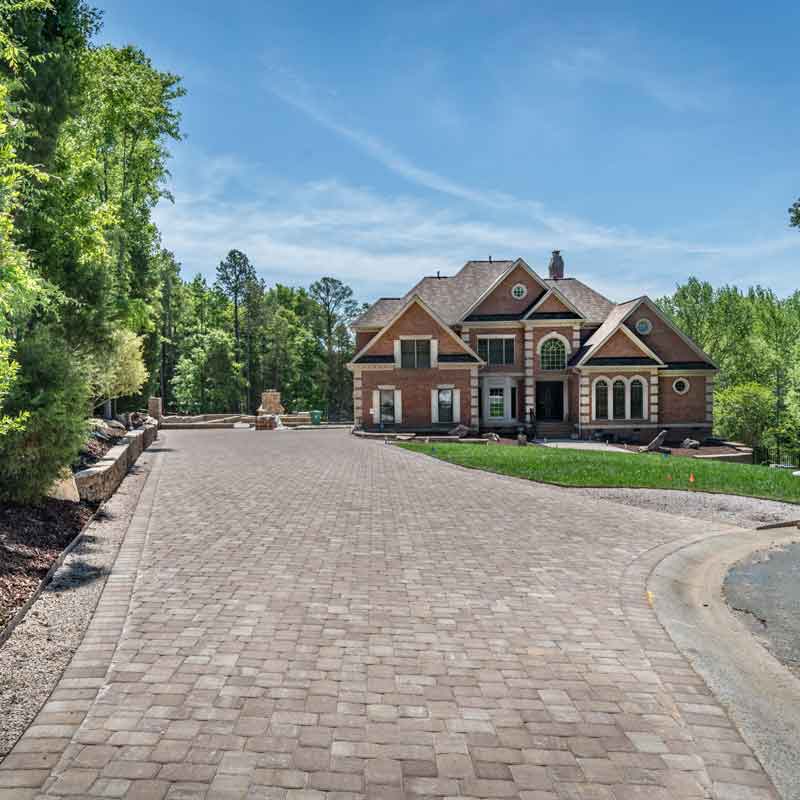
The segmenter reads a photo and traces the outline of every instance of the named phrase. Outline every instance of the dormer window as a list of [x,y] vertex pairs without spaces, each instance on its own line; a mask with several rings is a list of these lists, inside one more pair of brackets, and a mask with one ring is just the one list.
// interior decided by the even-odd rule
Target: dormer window
[[526,286],[522,283],[518,283],[513,286],[511,292],[513,299],[521,300],[527,296],[528,291]]

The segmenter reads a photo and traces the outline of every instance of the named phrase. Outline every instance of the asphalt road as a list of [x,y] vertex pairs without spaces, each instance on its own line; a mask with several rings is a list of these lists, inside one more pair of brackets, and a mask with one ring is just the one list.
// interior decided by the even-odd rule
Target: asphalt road
[[800,677],[800,542],[757,551],[733,567],[727,575],[724,586],[726,599],[733,610],[738,612],[739,617],[777,659]]

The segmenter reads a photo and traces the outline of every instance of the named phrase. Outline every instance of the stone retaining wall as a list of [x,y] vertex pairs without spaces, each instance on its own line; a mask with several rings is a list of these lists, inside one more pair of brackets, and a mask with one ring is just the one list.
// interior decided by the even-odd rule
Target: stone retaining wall
[[107,500],[114,492],[122,481],[129,469],[136,461],[141,453],[150,446],[157,436],[158,427],[153,425],[125,433],[125,441],[111,448],[103,458],[98,461],[96,465],[78,472],[74,476],[81,500],[93,502],[101,502]]

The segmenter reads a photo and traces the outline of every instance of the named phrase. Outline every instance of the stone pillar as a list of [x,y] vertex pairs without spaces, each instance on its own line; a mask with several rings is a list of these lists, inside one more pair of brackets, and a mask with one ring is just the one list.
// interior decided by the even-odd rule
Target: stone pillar
[[524,332],[524,403],[525,420],[529,421],[531,411],[535,409],[535,387],[534,364],[534,331],[532,327],[525,327]]
[[659,377],[657,372],[653,371],[650,378],[649,405],[649,417],[651,423],[659,423]]
[[359,426],[363,424],[362,413],[363,415],[363,408],[362,404],[363,394],[362,373],[360,368],[354,366],[353,371],[353,407],[354,425]]
[[579,432],[583,425],[589,425],[591,418],[591,411],[590,409],[592,400],[591,395],[591,381],[589,376],[585,375],[580,375],[579,382]]
[[476,430],[480,427],[479,391],[479,383],[478,368],[470,368],[470,423],[472,428]]
[[162,399],[159,397],[150,397],[148,401],[148,415],[154,418],[160,426],[163,414],[162,411]]
[[270,388],[262,393],[261,405],[257,412],[257,415],[272,415],[285,413],[285,409],[282,405],[280,392]]

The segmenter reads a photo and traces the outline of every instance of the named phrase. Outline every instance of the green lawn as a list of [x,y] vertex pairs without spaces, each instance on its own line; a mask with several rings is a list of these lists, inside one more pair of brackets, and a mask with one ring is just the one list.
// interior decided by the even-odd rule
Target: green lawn
[[[627,487],[690,490],[741,495],[800,503],[800,478],[792,476],[791,471],[679,457],[665,457],[659,454],[631,454],[536,447],[494,446],[463,444],[438,444],[404,443],[399,446],[466,467],[565,486],[598,487]],[[693,473],[695,481],[689,481]]]

